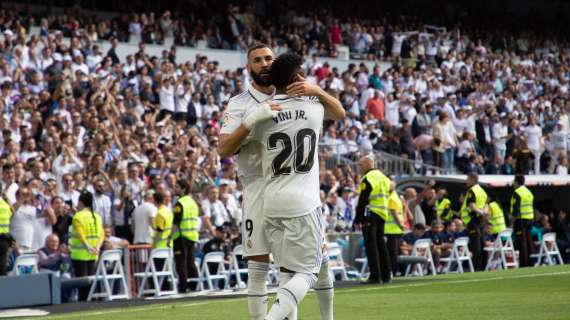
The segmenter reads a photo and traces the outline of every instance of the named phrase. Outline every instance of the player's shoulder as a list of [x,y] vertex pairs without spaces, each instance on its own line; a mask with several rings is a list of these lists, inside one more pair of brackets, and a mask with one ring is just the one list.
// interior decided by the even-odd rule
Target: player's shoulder
[[233,107],[231,106],[238,107],[243,106],[251,101],[251,96],[248,90],[246,90],[232,97],[228,100],[228,108]]

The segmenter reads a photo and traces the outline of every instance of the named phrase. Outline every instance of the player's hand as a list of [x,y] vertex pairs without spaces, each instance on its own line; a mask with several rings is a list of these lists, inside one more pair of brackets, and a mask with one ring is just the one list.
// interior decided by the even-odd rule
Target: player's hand
[[266,103],[257,108],[254,112],[245,119],[243,123],[245,127],[249,129],[253,128],[255,124],[272,118],[277,116],[278,112],[282,109],[280,105],[270,102],[271,103]]
[[287,86],[287,95],[292,97],[303,96],[318,96],[322,93],[322,89],[319,86],[312,84],[300,75],[297,75],[295,82]]

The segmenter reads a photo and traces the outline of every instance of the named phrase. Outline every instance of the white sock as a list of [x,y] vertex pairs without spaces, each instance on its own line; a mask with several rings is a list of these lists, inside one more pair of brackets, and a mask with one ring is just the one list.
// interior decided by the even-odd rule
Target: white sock
[[317,280],[314,287],[315,292],[319,305],[320,310],[321,320],[333,320],[333,307],[334,289],[333,280],[331,277],[330,269],[327,257],[323,262],[321,266]]
[[287,282],[283,287],[278,289],[276,299],[270,310],[266,320],[284,320],[293,311],[306,295],[310,288],[314,285],[316,278],[314,275],[310,274],[295,273],[292,279]]
[[[279,288],[283,288],[293,277],[296,273],[286,272],[281,272],[280,275],[280,279]],[[297,320],[297,307],[296,305],[292,312],[288,315],[286,319],[291,320]]]
[[267,301],[268,303],[266,281],[269,267],[268,263],[264,263],[255,261],[248,261],[248,307],[250,318],[253,320],[263,320],[267,313]]

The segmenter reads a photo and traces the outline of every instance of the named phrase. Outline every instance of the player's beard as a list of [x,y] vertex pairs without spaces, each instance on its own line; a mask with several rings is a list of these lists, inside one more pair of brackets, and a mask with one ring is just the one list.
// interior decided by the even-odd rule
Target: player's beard
[[271,85],[270,80],[269,74],[269,70],[263,70],[259,73],[255,72],[256,71],[251,70],[251,76],[253,80],[257,85],[261,86],[266,87]]

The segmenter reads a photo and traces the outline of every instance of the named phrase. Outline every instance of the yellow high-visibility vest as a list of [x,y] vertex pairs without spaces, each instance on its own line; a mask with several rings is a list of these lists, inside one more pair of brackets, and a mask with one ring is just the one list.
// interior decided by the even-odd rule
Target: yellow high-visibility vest
[[0,198],[0,234],[9,233],[10,233],[10,222],[12,215],[13,214],[10,206],[4,199]]
[[[104,231],[101,217],[96,213],[92,212],[87,207],[74,214],[72,225],[80,224],[82,228],[85,237],[89,246],[94,248],[98,245]],[[95,261],[99,258],[96,254],[92,254],[88,251],[86,245],[81,240],[79,232],[76,228],[73,228],[70,239],[71,255],[72,260],[87,261]]]
[[437,215],[440,220],[447,220],[451,219],[452,214],[453,214],[451,210],[448,211],[448,215],[447,213],[444,217],[445,210],[446,211],[449,209],[451,205],[451,201],[447,198],[443,198],[440,202],[440,200],[436,200],[436,205]]
[[[475,201],[476,207],[480,210],[484,208],[487,200],[487,195],[483,188],[478,184],[472,186],[468,191],[472,191],[475,197]],[[471,210],[467,205],[467,194],[466,194],[461,210],[461,218],[465,226],[470,222],[472,218],[470,214]]]
[[179,198],[178,201],[182,209],[182,219],[180,225],[180,230],[174,234],[173,239],[176,239],[182,236],[187,239],[192,241],[197,242],[199,237],[198,227],[199,211],[198,205],[192,197],[188,195]]
[[[403,224],[404,218],[403,205],[399,196],[396,191],[392,191],[389,198],[389,209],[395,211],[398,218],[401,224]],[[384,229],[384,234],[395,235],[399,235],[403,234],[403,230],[396,222],[394,218],[390,212],[386,221]]]
[[495,201],[494,201],[489,204],[489,223],[491,224],[491,228],[490,230],[492,234],[497,234],[501,232],[506,229],[506,227],[503,210],[501,208],[499,204]]
[[386,221],[389,215],[388,208],[388,200],[390,188],[390,179],[384,175],[381,171],[377,169],[373,169],[366,173],[361,182],[360,190],[362,190],[364,186],[364,180],[366,179],[372,187],[369,197],[369,203],[368,207],[370,211],[376,214]]
[[529,220],[533,220],[534,216],[534,210],[533,205],[534,197],[531,191],[525,186],[521,186],[515,190],[515,194],[518,194],[520,198],[520,212],[514,212],[515,199],[514,195],[511,199],[511,213],[518,217],[520,219]]
[[[173,220],[173,214],[171,210],[167,207],[165,205],[161,205],[158,209],[154,224],[156,230],[159,226],[162,232],[157,230],[158,234],[158,238],[154,244],[153,243],[153,248],[165,248],[172,247],[172,240],[171,236]],[[164,225],[158,226],[157,224],[160,219],[164,220]]]

